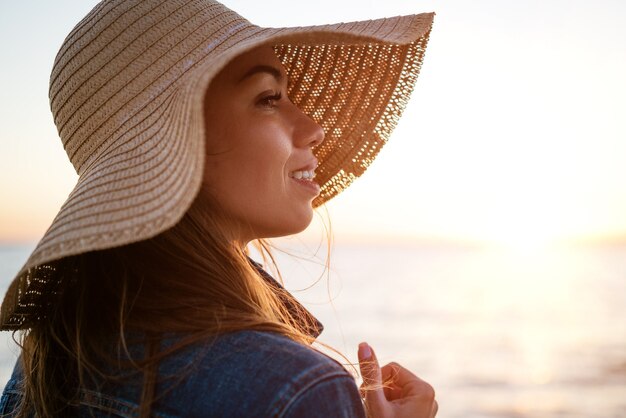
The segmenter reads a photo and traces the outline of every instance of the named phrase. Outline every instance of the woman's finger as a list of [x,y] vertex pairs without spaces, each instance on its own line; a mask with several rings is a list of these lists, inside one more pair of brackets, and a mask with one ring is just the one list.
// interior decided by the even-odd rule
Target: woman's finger
[[385,396],[388,401],[392,401],[403,398],[402,397],[402,389],[394,385],[390,384],[384,384],[384,390],[383,388],[384,394]]
[[435,392],[432,386],[408,370],[397,363],[393,362],[383,367],[385,376],[389,376],[389,381],[394,385],[402,389],[403,396],[418,396],[427,399],[435,399]]
[[383,390],[386,398],[389,401],[401,398],[402,393],[402,388],[394,383],[394,373],[393,369],[388,366],[390,365],[386,365],[381,368]]
[[363,389],[365,402],[371,416],[382,417],[386,416],[384,411],[388,408],[387,400],[383,391],[382,378],[382,373],[376,356],[373,350],[366,342],[359,344],[358,354],[360,370],[363,380]]
[[367,343],[364,342],[359,344],[358,354],[360,369],[364,384],[368,386],[381,386],[382,382],[382,373],[376,357],[372,349]]
[[421,379],[397,363],[393,362],[381,368],[378,363],[376,356],[370,346],[363,342],[359,346],[359,362],[363,379],[363,384],[360,389],[365,401],[368,417],[381,418],[434,418],[438,411],[438,405],[435,399],[435,392],[431,385]]

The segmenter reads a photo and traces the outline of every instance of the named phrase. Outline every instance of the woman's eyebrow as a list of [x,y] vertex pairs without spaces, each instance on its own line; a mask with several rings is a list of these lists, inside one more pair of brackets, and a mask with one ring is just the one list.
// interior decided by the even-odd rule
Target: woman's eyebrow
[[274,77],[278,82],[282,81],[283,75],[281,71],[277,68],[273,67],[269,65],[258,65],[253,67],[244,74],[238,81],[238,83],[242,82],[245,79],[255,74],[260,72],[264,72],[268,73]]

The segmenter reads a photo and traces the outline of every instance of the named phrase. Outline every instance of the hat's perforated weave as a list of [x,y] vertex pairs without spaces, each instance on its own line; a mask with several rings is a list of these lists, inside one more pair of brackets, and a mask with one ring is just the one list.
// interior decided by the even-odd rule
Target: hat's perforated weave
[[[422,64],[427,37],[407,45],[391,45],[371,44],[354,46],[338,45],[306,46],[282,45],[275,49],[285,67],[289,69],[289,98],[324,128],[325,141],[314,150],[321,164],[316,171],[316,179],[322,186],[322,191],[313,204],[317,207],[349,186],[351,182],[362,174],[372,162],[388,139],[404,109],[414,86]],[[332,61],[333,65],[320,67],[320,62]],[[355,62],[360,71],[355,71]]]

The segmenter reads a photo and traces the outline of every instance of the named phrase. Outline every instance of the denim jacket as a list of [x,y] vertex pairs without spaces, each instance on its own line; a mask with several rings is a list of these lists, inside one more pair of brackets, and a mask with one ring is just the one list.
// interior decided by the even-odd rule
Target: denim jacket
[[[159,378],[155,391],[155,403],[152,408],[152,417],[262,417],[305,418],[310,417],[365,418],[364,408],[354,379],[341,364],[325,355],[276,333],[245,330],[221,335],[204,344],[198,343],[178,351],[162,360],[158,369]],[[97,382],[81,390],[77,403],[71,407],[71,415],[79,417],[136,417],[142,386],[142,376],[137,375],[121,383]],[[0,416],[11,417],[21,394],[20,385],[22,371],[19,359],[0,401]],[[261,275],[274,286],[283,287],[260,268]],[[316,327],[310,329],[311,336],[317,337],[323,328],[318,321]],[[177,337],[165,338],[162,345],[174,344]],[[287,306],[308,313],[298,302],[292,299],[297,306]]]

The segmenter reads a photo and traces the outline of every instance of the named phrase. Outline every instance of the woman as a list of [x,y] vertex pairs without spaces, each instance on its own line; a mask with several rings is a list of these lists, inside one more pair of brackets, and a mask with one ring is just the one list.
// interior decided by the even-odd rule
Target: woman
[[2,329],[22,330],[22,353],[0,402],[1,412],[9,416],[104,416],[363,417],[433,417],[438,409],[430,386],[396,363],[381,368],[367,343],[359,347],[364,403],[351,376],[340,364],[310,347],[323,326],[246,254],[251,242],[266,249],[263,239],[301,232],[311,221],[313,209],[341,191],[366,168],[390,134],[416,80],[432,21],[432,14],[320,27],[269,29],[257,27],[215,1],[106,0],[97,5],[67,37],[55,61],[50,84],[51,109],[63,144],[79,176],[79,182],[5,296],[0,317]]

